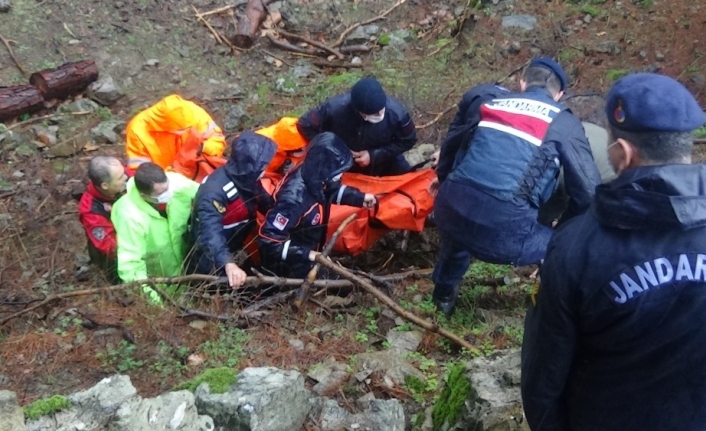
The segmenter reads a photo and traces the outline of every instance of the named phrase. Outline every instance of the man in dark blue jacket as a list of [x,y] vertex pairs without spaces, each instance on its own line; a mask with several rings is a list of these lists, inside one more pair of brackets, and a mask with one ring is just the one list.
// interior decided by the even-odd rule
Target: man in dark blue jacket
[[299,164],[283,179],[275,193],[275,206],[267,213],[264,224],[260,228],[258,240],[263,267],[282,277],[303,278],[307,275],[326,239],[330,207],[332,203],[361,207],[373,208],[376,202],[375,196],[341,184],[341,175],[352,166],[353,162],[350,152],[340,138],[328,131],[316,136],[309,145],[304,160]]
[[371,77],[360,79],[352,88],[351,92],[338,95],[327,100],[320,106],[311,110],[299,119],[297,125],[299,131],[309,142],[318,134],[326,131],[336,133],[351,151],[355,163],[349,171],[375,176],[397,175],[406,173],[410,170],[410,166],[403,157],[403,153],[412,148],[417,141],[415,126],[407,110],[397,99],[387,96],[378,81]]
[[206,274],[221,274],[226,275],[232,288],[240,286],[245,282],[246,274],[235,262],[234,255],[245,248],[245,241],[256,223],[256,212],[265,213],[273,203],[272,197],[262,187],[260,178],[276,152],[276,144],[267,137],[247,131],[242,133],[231,141],[231,153],[228,162],[206,178],[199,188],[195,200],[190,229],[190,235],[193,246],[188,262],[191,271]]
[[588,207],[595,186],[601,182],[581,122],[558,102],[568,81],[560,65],[548,58],[540,58],[531,62],[520,81],[522,93],[513,94],[492,86],[479,92],[466,109],[466,132],[459,146],[456,130],[442,146],[439,164],[441,170],[438,183],[432,185],[432,193],[439,187],[433,214],[441,236],[440,256],[433,274],[435,285],[433,299],[439,310],[449,316],[453,311],[458,293],[458,286],[473,257],[491,263],[522,265],[538,263],[543,259],[553,229],[537,222],[538,208],[555,192],[560,166],[564,168],[565,187],[570,199],[562,218],[566,220],[585,211]]
[[522,356],[522,395],[527,420],[532,430],[611,431],[706,430],[706,166],[690,164],[694,130],[704,124],[706,117],[689,91],[670,77],[653,74],[632,74],[617,81],[609,93],[606,107],[612,143],[607,150],[609,159],[619,176],[614,181],[597,187],[591,210],[560,227],[551,242],[541,272],[541,285],[526,318]]

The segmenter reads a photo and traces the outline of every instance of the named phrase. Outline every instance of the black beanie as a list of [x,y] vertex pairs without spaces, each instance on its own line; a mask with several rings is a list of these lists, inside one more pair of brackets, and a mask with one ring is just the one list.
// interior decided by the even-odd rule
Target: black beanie
[[386,94],[377,80],[371,77],[360,79],[352,88],[351,93],[351,104],[356,110],[364,114],[369,115],[377,113],[386,106]]

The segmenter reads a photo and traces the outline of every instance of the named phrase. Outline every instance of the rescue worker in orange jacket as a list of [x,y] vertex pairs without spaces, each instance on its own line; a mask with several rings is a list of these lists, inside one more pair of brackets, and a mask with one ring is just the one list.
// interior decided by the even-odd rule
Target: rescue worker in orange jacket
[[[224,152],[226,144],[222,130],[205,110],[193,102],[185,100],[178,95],[169,95],[152,106],[138,113],[129,123],[126,130],[126,149],[129,168],[135,169],[142,163],[151,162],[165,169],[172,169],[191,179],[198,177],[197,163],[194,159],[196,154],[220,158]],[[183,152],[195,154],[179,154]]]

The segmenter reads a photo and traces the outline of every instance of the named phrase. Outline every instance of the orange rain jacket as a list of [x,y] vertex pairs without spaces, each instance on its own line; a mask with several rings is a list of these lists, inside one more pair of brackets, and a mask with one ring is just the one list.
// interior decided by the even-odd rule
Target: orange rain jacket
[[[303,151],[307,144],[307,142],[299,132],[296,125],[298,120],[296,117],[283,117],[276,123],[272,125],[255,131],[255,133],[268,137],[277,144],[277,151],[271,162],[266,170],[269,173],[277,173],[288,158],[295,164],[303,157]],[[295,152],[301,152],[301,154],[292,154]]]
[[[195,149],[194,153],[202,153],[206,156],[219,157],[223,155],[226,144],[223,132],[205,110],[193,102],[185,100],[178,95],[169,95],[152,106],[138,113],[129,123],[126,130],[126,149],[129,167],[134,169],[142,163],[150,161],[165,169],[171,168],[190,178],[195,178],[194,166],[182,163],[192,156],[179,157],[179,152]],[[181,163],[174,164],[178,159],[183,159]]]

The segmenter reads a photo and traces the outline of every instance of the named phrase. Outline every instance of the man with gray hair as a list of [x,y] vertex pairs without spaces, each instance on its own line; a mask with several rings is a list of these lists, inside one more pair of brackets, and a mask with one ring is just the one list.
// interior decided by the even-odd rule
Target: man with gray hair
[[110,282],[118,282],[116,262],[116,235],[110,216],[113,204],[125,191],[128,174],[125,168],[117,158],[109,156],[97,156],[90,161],[88,171],[89,183],[79,202],[78,212],[88,240],[88,249],[91,262],[103,270]]

